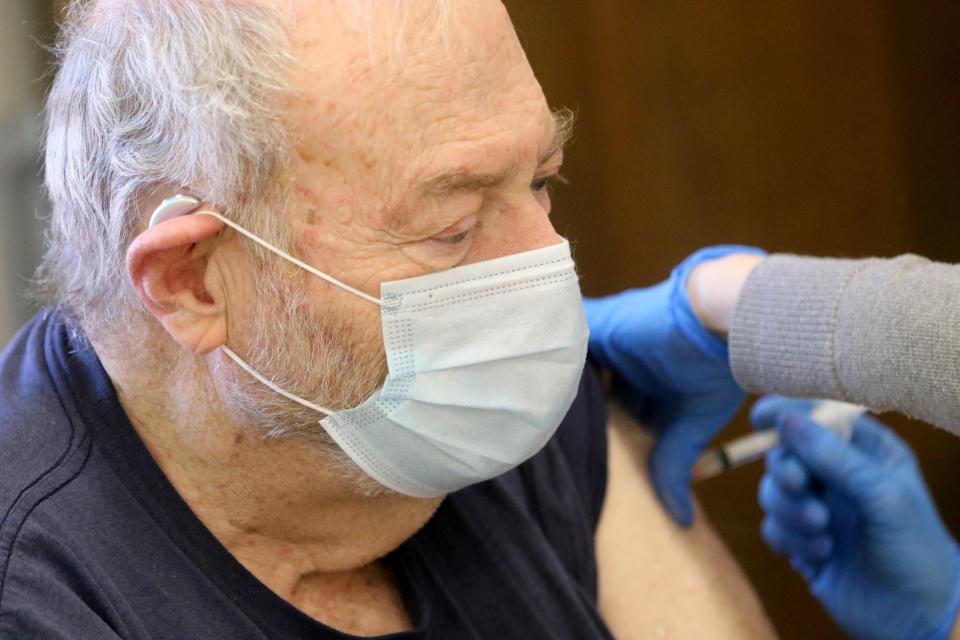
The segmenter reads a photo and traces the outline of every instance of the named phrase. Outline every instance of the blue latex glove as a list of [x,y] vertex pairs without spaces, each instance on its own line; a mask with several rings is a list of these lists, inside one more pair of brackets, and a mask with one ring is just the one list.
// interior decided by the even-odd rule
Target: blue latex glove
[[655,491],[671,516],[682,526],[689,526],[694,520],[689,484],[694,463],[716,433],[731,420],[744,401],[745,394],[736,383],[730,371],[726,341],[704,328],[695,315],[686,291],[686,282],[691,271],[700,263],[735,253],[764,254],[758,249],[736,246],[721,246],[702,250],[689,257],[674,270],[670,279],[652,288],[630,290],[609,297],[583,300],[591,333],[589,342],[591,357],[615,373],[617,390],[627,406],[646,424],[658,431],[658,438],[650,458],[650,470]]
[[771,397],[758,402],[751,415],[758,426],[779,428],[782,445],[768,454],[766,471],[759,489],[759,501],[766,513],[762,529],[764,538],[774,549],[789,556],[794,567],[803,575],[813,593],[839,624],[854,637],[899,640],[948,638],[960,603],[960,551],[940,519],[911,450],[890,429],[867,415],[855,421],[850,443],[809,420],[810,402]]

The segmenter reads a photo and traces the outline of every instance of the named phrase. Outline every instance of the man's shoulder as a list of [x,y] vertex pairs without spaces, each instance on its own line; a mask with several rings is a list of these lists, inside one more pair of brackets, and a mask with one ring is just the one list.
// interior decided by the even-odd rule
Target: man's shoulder
[[4,527],[3,540],[4,553],[0,561],[0,638],[120,638],[112,631],[118,627],[112,615],[115,601],[111,602],[111,594],[100,585],[103,575],[91,557],[89,545],[71,524],[56,499],[35,504],[27,517],[8,520]]
[[56,337],[50,334],[63,330],[51,325],[58,320],[47,314],[40,314],[25,325],[0,355],[0,440],[0,536],[8,531],[13,511],[24,506],[35,489],[50,489],[44,479],[56,475],[57,470],[71,461],[71,452],[75,452],[84,438],[82,427],[72,415],[68,403],[58,388],[58,374],[51,360],[50,340]]
[[62,601],[70,595],[67,591],[53,592],[59,585],[76,584],[76,575],[57,580],[50,574],[74,566],[66,560],[72,552],[68,534],[71,514],[60,498],[63,489],[71,483],[85,466],[90,450],[90,440],[72,405],[67,377],[59,361],[69,354],[67,331],[57,316],[45,312],[27,323],[0,354],[0,476],[0,636],[23,637],[16,625],[18,620],[41,620],[50,601]]

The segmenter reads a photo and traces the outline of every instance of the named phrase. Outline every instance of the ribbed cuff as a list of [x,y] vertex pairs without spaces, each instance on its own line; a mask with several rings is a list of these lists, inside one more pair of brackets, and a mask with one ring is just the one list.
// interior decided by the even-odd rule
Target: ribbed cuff
[[735,309],[729,339],[731,366],[735,378],[744,389],[756,393],[776,393],[794,396],[848,399],[836,371],[834,342],[838,311],[844,291],[852,277],[869,262],[865,261],[808,258],[789,255],[774,255],[761,262],[749,275]]

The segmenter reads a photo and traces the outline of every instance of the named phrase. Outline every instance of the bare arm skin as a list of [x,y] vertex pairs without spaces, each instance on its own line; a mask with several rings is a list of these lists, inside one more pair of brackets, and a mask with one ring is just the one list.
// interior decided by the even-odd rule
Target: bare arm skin
[[732,557],[700,512],[692,528],[684,531],[671,521],[658,502],[647,477],[646,460],[653,439],[620,410],[611,406],[609,425],[609,477],[606,498],[596,538],[599,578],[599,606],[613,634],[619,639],[645,638],[763,639],[777,637],[755,593]]
[[747,278],[756,266],[763,261],[763,256],[740,254],[733,254],[724,258],[703,262],[691,272],[687,285],[687,291],[695,313],[707,329],[725,335],[729,333],[737,301]]

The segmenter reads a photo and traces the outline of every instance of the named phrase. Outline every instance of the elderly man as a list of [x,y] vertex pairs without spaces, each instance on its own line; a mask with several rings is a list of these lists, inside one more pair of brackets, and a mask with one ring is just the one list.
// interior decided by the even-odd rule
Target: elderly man
[[767,637],[771,631],[749,587],[703,521],[682,534],[658,508],[638,460],[646,445],[634,430],[610,429],[603,394],[590,368],[581,376],[587,339],[568,247],[550,225],[548,184],[560,167],[569,120],[552,114],[498,0],[396,2],[362,1],[98,0],[70,7],[60,44],[61,65],[49,98],[46,177],[54,209],[42,277],[56,304],[29,323],[4,353],[0,375],[0,638],[342,638],[351,635],[431,638]]

